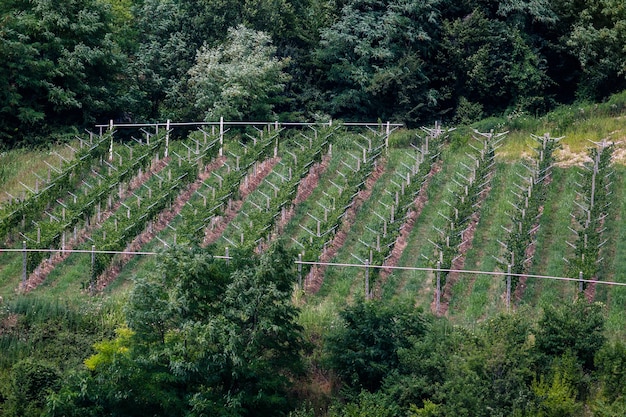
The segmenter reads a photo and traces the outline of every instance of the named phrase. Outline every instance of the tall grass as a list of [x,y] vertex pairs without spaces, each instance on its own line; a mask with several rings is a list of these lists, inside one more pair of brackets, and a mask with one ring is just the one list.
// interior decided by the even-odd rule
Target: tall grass
[[[30,193],[21,183],[34,190],[37,182],[41,183],[40,177],[47,180],[50,169],[46,163],[56,167],[61,168],[62,160],[59,155],[68,160],[72,159],[74,153],[68,145],[55,145],[47,149],[28,149],[20,148],[2,152],[0,154],[0,189],[2,192],[0,195],[0,205],[9,200],[11,195],[17,198],[22,198]],[[78,145],[77,140],[68,144],[76,149]],[[50,174],[54,176],[54,170]]]
[[89,354],[92,344],[96,341],[113,335],[113,330],[123,322],[123,314],[119,303],[100,299],[81,300],[53,297],[48,294],[38,296],[30,294],[3,303],[0,310],[0,369],[6,369],[19,360],[27,357],[44,359],[56,363],[61,367],[78,365]]

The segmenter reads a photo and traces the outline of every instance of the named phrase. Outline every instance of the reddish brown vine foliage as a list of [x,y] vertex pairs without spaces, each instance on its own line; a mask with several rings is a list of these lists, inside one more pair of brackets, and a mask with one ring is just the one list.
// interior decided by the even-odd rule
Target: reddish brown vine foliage
[[[154,239],[156,235],[166,228],[169,223],[180,213],[185,205],[191,198],[194,194],[210,176],[212,172],[222,166],[225,161],[225,157],[221,157],[208,164],[195,181],[186,188],[186,190],[180,193],[169,209],[162,212],[156,222],[149,228],[136,237],[126,248],[126,252],[135,252],[140,250],[147,243]],[[96,291],[101,291],[118,277],[123,267],[132,259],[134,255],[128,254],[124,254],[118,256],[108,269],[97,278]]]
[[128,186],[123,192],[120,199],[107,210],[102,211],[98,221],[84,227],[76,234],[76,238],[73,237],[65,243],[66,252],[57,252],[48,259],[44,259],[30,275],[25,283],[20,283],[18,290],[25,293],[29,292],[38,287],[58,265],[70,256],[72,249],[86,241],[93,231],[99,227],[119,209],[122,202],[145,183],[153,175],[163,170],[168,164],[171,159],[167,158],[152,163],[149,169],[145,172],[136,176],[130,181]]

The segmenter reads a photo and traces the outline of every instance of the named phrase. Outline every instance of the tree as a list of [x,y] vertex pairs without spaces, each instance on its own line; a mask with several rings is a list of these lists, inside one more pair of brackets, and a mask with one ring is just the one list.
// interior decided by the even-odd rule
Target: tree
[[414,339],[422,337],[428,329],[428,323],[420,310],[416,310],[407,303],[389,305],[376,301],[366,302],[359,299],[353,306],[349,306],[340,313],[341,320],[335,330],[328,335],[325,341],[325,348],[330,367],[338,373],[349,387],[358,392],[363,388],[372,392],[379,389],[384,378],[400,366],[399,350],[410,347]]
[[610,94],[626,88],[626,51],[623,46],[626,42],[626,9],[621,1],[613,0],[604,0],[595,2],[589,2],[587,8],[582,11],[567,36],[566,45],[578,59],[582,70],[582,78],[579,84],[578,94],[583,98],[596,100],[605,98]]
[[72,126],[83,126],[103,117],[113,118],[121,111],[125,97],[121,90],[125,83],[124,72],[125,60],[112,36],[112,15],[106,3],[94,0],[80,0],[64,2],[41,0],[28,1],[20,0],[9,0],[0,6],[1,23],[0,30],[0,137],[5,143],[14,144],[28,138],[33,139],[60,128]]
[[548,360],[555,357],[559,357],[569,351],[576,356],[585,370],[590,370],[594,368],[594,357],[606,341],[603,332],[605,319],[603,313],[604,307],[599,303],[588,303],[581,297],[571,304],[563,304],[556,307],[552,306],[546,306],[543,316],[539,322],[536,338],[536,345],[539,352],[546,356]]
[[[455,86],[455,95],[471,103],[477,104],[488,114],[492,114],[516,107],[522,110],[546,109],[548,103],[543,96],[550,83],[540,56],[528,42],[523,31],[517,27],[497,18],[489,18],[482,10],[476,10],[465,17],[446,22],[442,43],[442,54],[451,65]],[[459,107],[457,102],[454,107]]]
[[18,362],[13,366],[12,374],[5,412],[3,415],[10,416],[39,416],[45,403],[46,396],[59,388],[61,375],[59,370],[53,365],[44,361],[38,360],[26,359]]
[[197,55],[195,64],[189,71],[189,85],[195,109],[207,120],[217,120],[221,117],[232,120],[253,119],[267,120],[273,117],[272,110],[280,100],[280,94],[284,89],[288,76],[283,70],[290,60],[275,58],[276,48],[272,46],[270,37],[262,32],[251,30],[242,25],[229,29],[225,43],[215,48],[202,47]]
[[280,415],[290,408],[288,389],[290,376],[300,372],[300,351],[303,345],[300,326],[296,322],[298,311],[290,302],[294,271],[292,254],[281,247],[275,248],[258,257],[241,253],[236,256],[249,260],[227,263],[212,257],[207,250],[175,248],[165,253],[160,268],[133,289],[127,310],[129,328],[120,328],[116,339],[95,345],[97,353],[86,361],[89,373],[79,375],[48,401],[47,416],[65,415],[113,414],[130,416],[155,415],[226,415],[231,416]]
[[323,88],[327,90],[328,111],[336,117],[362,118],[373,117],[391,118],[408,122],[416,121],[434,113],[438,102],[438,92],[433,88],[430,78],[432,72],[427,62],[432,58],[437,47],[437,33],[440,27],[439,0],[411,1],[352,0],[348,2],[342,10],[340,19],[329,28],[322,31],[320,45],[317,51],[317,58],[324,73]]

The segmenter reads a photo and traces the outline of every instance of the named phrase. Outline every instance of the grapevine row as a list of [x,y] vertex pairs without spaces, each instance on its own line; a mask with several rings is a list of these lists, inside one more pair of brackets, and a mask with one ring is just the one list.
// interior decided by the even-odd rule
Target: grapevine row
[[[226,232],[222,237],[231,244],[233,243],[237,246],[251,248],[260,244],[265,239],[269,243],[272,229],[291,206],[301,181],[305,178],[313,164],[320,161],[331,145],[329,139],[337,126],[329,132],[316,132],[315,137],[304,137],[310,143],[301,145],[294,137],[286,142],[296,145],[282,151],[282,160],[274,169],[272,178],[265,180],[266,187],[261,187],[246,200],[246,206],[242,207],[240,218],[245,217],[245,222],[232,222],[233,228],[238,228],[242,239],[238,240],[231,235],[234,239],[229,239]],[[244,223],[241,227],[235,223]]]
[[[56,210],[47,213],[48,221],[36,223],[36,229],[24,234],[31,247],[43,249],[63,246],[62,238],[64,234],[72,229],[84,218],[87,225],[90,219],[95,216],[102,204],[108,201],[109,207],[114,195],[121,192],[121,184],[129,181],[139,172],[150,164],[152,155],[156,153],[162,145],[162,141],[156,140],[149,146],[142,146],[129,149],[131,153],[134,148],[136,154],[131,158],[130,153],[124,153],[125,147],[119,151],[123,154],[118,153],[121,162],[118,166],[107,162],[103,163],[107,168],[108,174],[104,175],[92,170],[92,178],[86,178],[82,181],[84,193],[73,194],[70,190],[66,194],[64,200],[58,199]],[[43,252],[29,252],[27,263],[27,273],[32,272],[45,256]]]
[[[213,142],[192,158],[182,156],[189,147],[178,141],[170,149],[170,159],[166,172],[162,177],[154,175],[142,188],[142,193],[137,195],[137,209],[130,209],[135,203],[125,204],[101,226],[100,232],[92,235],[93,244],[101,251],[121,251],[153,221],[157,219],[158,215],[175,200],[176,196],[189,184],[195,181],[205,163],[218,154],[218,146]],[[93,275],[99,275],[109,266],[114,256],[109,253],[97,253],[95,262]]]
[[507,132],[496,134],[492,132],[486,134],[475,131],[480,137],[472,136],[481,143],[482,147],[476,148],[478,156],[469,155],[473,162],[473,166],[465,166],[468,172],[468,176],[457,173],[460,178],[465,179],[464,183],[458,183],[459,189],[453,193],[454,201],[448,204],[450,208],[448,216],[442,215],[446,221],[444,228],[440,230],[439,240],[435,243],[439,253],[438,266],[443,270],[440,275],[440,286],[445,286],[448,270],[453,269],[453,262],[462,255],[461,250],[466,238],[465,233],[472,221],[473,216],[477,213],[485,192],[489,186],[495,163],[495,149],[501,139]]
[[0,239],[5,240],[11,231],[18,228],[20,224],[28,225],[34,220],[40,218],[41,214],[52,205],[67,192],[73,189],[89,171],[93,162],[101,159],[106,153],[110,139],[108,135],[98,139],[96,143],[87,148],[83,148],[77,152],[72,162],[65,162],[63,168],[53,177],[48,185],[23,201],[12,201],[4,207],[0,213]]
[[[539,226],[539,221],[545,201],[552,169],[555,161],[554,153],[560,146],[560,138],[552,138],[547,134],[541,137],[532,135],[539,145],[535,150],[537,157],[533,161],[531,166],[526,166],[530,174],[525,180],[524,185],[518,187],[522,193],[518,197],[517,203],[511,203],[515,209],[510,217],[512,222],[511,229],[507,229],[508,236],[503,245],[505,252],[505,259],[499,259],[500,268],[506,269],[510,268],[512,274],[520,274],[524,273],[531,259],[527,255],[530,247],[533,243]],[[511,285],[514,289],[519,281],[519,275],[512,275],[511,280]]]
[[576,241],[568,244],[574,248],[574,256],[568,261],[570,277],[580,277],[581,272],[584,278],[589,279],[595,278],[600,269],[601,258],[599,258],[600,250],[607,240],[601,242],[602,237],[604,220],[608,215],[611,203],[609,199],[611,192],[611,174],[610,167],[613,148],[612,144],[601,142],[598,147],[590,149],[591,164],[587,164],[581,174],[583,183],[579,184],[582,191],[578,193],[579,201],[575,203],[579,209],[573,216],[575,225]]

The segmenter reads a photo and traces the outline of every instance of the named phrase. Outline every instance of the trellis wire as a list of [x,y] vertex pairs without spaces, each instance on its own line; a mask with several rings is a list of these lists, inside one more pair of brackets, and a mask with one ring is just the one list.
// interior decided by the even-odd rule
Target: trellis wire
[[[360,264],[342,263],[308,261],[294,260],[295,265],[315,265],[335,267],[349,267],[370,269],[372,268],[398,270],[433,272],[452,272],[464,274],[484,275],[493,276],[510,276],[567,281],[580,282],[620,286],[626,286],[626,282],[605,281],[555,276],[531,274],[521,274],[493,271],[485,271],[454,269],[419,267],[391,266],[387,265]],[[4,252],[10,253],[11,252],[23,253],[32,252],[65,253],[78,253],[93,254],[91,253],[130,255],[149,256],[163,254],[160,252],[138,251],[114,251],[83,249],[56,249],[0,248],[0,254]],[[227,256],[213,255],[214,258],[227,260],[234,259],[232,256]]]

